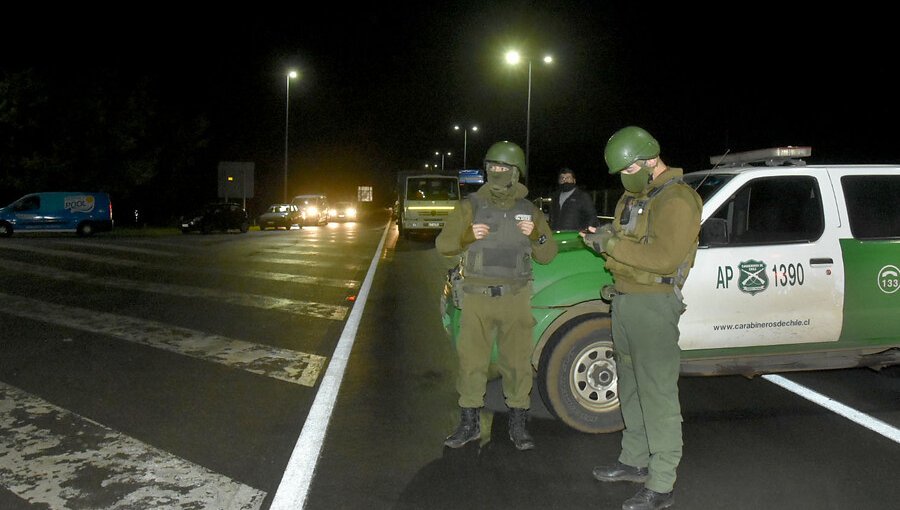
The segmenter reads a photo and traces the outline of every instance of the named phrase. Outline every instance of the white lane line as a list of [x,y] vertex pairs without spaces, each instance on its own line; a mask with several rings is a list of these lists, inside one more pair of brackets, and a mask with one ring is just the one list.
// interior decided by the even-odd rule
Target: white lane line
[[828,397],[779,375],[768,374],[760,377],[821,406],[879,434],[895,442],[900,444],[900,430],[878,419],[845,405]]
[[250,262],[260,262],[293,265],[297,265],[309,267],[342,269],[355,271],[361,268],[362,264],[353,263],[351,264],[344,264],[306,258],[302,259],[260,256],[250,258]]
[[300,510],[305,506],[306,500],[340,386],[348,361],[386,237],[391,225],[390,221],[386,226],[361,288],[328,367],[282,478],[269,510]]
[[341,321],[345,318],[348,310],[347,306],[341,306],[260,295],[239,293],[220,290],[143,281],[128,280],[82,273],[6,260],[3,264],[5,271],[16,271],[35,275],[47,279],[53,279],[61,281],[71,281],[104,287],[111,287],[140,292],[147,292],[223,302],[234,305],[281,311],[297,315]]
[[119,266],[159,270],[243,277],[249,277],[266,280],[317,286],[321,285],[333,287],[354,289],[359,286],[359,282],[355,280],[319,277],[313,276],[260,271],[231,271],[212,268],[153,264],[97,255],[23,245],[0,243],[0,250],[7,249],[26,251],[45,255]]
[[94,241],[88,241],[76,242],[78,241],[55,242],[54,245],[67,246],[80,250],[95,248],[100,248],[104,250],[119,251],[165,257],[176,257],[180,255],[174,252],[135,247],[119,243],[105,242],[98,242]]
[[159,322],[43,302],[38,300],[0,293],[0,302],[4,303],[0,313],[95,333],[223,365],[291,383],[313,387],[327,359],[322,356],[268,346],[215,335],[211,335],[195,330],[173,326]]
[[161,509],[258,510],[267,494],[120,433],[94,421],[60,408],[22,390],[0,382],[0,484],[29,503],[56,509],[88,508],[108,510]]

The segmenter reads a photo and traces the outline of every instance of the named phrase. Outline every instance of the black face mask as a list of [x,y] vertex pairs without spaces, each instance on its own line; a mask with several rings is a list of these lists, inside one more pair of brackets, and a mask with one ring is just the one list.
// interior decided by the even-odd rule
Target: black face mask
[[571,183],[567,182],[568,183],[561,183],[559,186],[560,191],[564,192],[568,192],[573,190],[574,188],[575,190],[575,183]]

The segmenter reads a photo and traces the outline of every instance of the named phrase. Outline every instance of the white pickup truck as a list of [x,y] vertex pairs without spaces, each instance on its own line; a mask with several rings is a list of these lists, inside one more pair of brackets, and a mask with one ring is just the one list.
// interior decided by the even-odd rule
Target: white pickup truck
[[[763,373],[865,366],[877,369],[900,363],[900,169],[900,165],[806,165],[803,160],[812,151],[807,147],[783,147],[710,158],[713,169],[688,173],[683,177],[704,199],[699,250],[683,292],[687,309],[680,322],[683,375],[743,374],[749,376]],[[532,313],[535,319],[533,362],[537,387],[546,407],[569,426],[587,432],[607,432],[622,428],[608,304],[597,291],[613,281],[601,258],[586,249],[575,231],[554,234],[560,252],[551,264],[534,266]],[[443,322],[453,341],[458,333],[459,310],[453,307],[449,282],[444,291]]]

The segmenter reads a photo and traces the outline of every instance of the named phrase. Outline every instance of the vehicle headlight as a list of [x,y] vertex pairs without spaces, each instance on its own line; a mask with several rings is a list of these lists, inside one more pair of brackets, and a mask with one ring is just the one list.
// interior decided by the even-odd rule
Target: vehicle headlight
[[314,215],[318,214],[318,210],[317,207],[313,206],[307,207],[306,214],[310,215]]
[[357,213],[356,209],[354,208],[348,208],[346,211],[346,215],[351,217],[355,217]]
[[332,216],[337,216],[337,210],[335,209],[330,209],[329,211],[329,215]]

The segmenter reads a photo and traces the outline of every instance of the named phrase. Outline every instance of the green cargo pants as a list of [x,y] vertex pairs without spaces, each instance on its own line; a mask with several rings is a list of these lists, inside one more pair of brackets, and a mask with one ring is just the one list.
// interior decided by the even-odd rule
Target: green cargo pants
[[532,333],[535,322],[530,309],[531,287],[527,285],[518,290],[501,296],[493,297],[480,293],[466,292],[464,296],[457,347],[459,370],[457,381],[457,390],[459,394],[459,406],[465,408],[483,407],[490,362],[495,338],[498,346],[499,355],[497,362],[507,407],[526,409],[530,408],[530,393],[532,388],[533,370],[531,364],[531,355],[533,350]]
[[678,323],[683,309],[683,303],[673,292],[663,293],[617,295],[612,302],[612,332],[617,366],[619,395],[625,425],[619,461],[630,466],[649,468],[649,478],[645,485],[648,489],[664,493],[672,491],[676,477],[676,470],[682,455],[682,419],[678,391],[678,380],[680,369],[680,356]]

